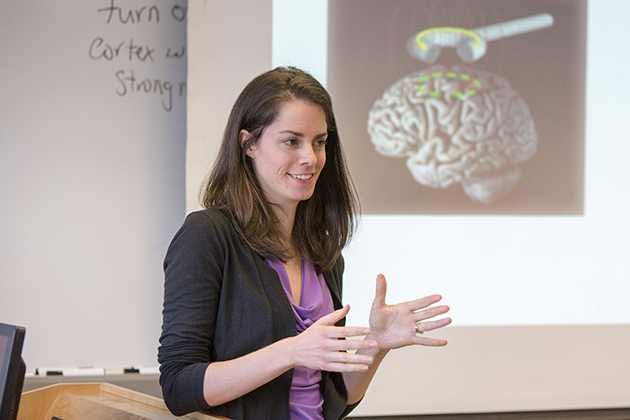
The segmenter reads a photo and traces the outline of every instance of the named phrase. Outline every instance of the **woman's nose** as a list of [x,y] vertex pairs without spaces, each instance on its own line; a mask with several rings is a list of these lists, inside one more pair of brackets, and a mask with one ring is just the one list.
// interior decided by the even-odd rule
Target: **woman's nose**
[[303,148],[301,155],[301,163],[305,164],[309,166],[314,166],[317,162],[317,156],[313,147],[311,144],[306,144]]

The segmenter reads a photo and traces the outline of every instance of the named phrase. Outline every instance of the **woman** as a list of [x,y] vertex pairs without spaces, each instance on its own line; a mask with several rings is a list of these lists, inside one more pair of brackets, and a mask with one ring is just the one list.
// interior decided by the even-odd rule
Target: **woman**
[[[370,315],[370,328],[344,327],[344,319],[350,308],[341,304],[343,262],[341,251],[353,233],[356,201],[346,168],[328,92],[311,76],[295,68],[276,68],[257,77],[247,85],[233,106],[214,168],[208,178],[202,200],[205,210],[190,214],[171,243],[165,259],[165,281],[164,316],[159,357],[163,394],[170,411],[179,415],[198,410],[235,419],[342,419],[361,399],[380,362],[390,349],[411,345],[443,346],[447,341],[417,335],[450,324],[450,318],[426,321],[449,310],[446,306],[427,308],[441,299],[437,295],[393,306],[385,305],[385,278],[378,276],[374,303]],[[365,336],[364,340],[343,340],[354,336]]]

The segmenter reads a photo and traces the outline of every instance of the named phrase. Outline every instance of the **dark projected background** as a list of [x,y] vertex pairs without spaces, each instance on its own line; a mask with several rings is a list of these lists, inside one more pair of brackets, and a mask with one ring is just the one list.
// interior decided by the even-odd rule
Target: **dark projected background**
[[584,210],[584,140],[586,29],[586,1],[494,0],[393,0],[345,0],[329,2],[329,44],[328,81],[352,174],[360,195],[364,214],[485,214],[582,215]]

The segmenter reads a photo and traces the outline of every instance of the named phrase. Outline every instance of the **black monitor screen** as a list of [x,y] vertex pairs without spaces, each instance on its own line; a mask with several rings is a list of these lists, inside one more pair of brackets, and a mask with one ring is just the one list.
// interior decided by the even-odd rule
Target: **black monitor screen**
[[[1,371],[4,377],[4,361],[8,344],[8,339],[10,339],[6,336],[0,335],[0,373]],[[0,381],[0,397],[3,393],[4,387],[4,383]]]
[[25,334],[25,328],[0,323],[0,420],[12,420],[16,418],[20,398],[23,385],[25,370],[25,365],[22,359],[21,355]]

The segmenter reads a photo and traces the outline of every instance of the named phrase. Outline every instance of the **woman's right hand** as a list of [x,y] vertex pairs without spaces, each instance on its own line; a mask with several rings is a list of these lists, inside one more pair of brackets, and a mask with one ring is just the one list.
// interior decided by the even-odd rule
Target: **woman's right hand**
[[370,333],[369,328],[353,327],[339,327],[334,325],[348,314],[350,307],[346,306],[321,318],[297,336],[289,338],[290,342],[290,353],[294,367],[301,366],[317,370],[336,372],[355,372],[366,371],[374,359],[370,356],[348,353],[349,350],[376,348],[377,342],[369,340],[348,340],[344,338],[364,336]]

